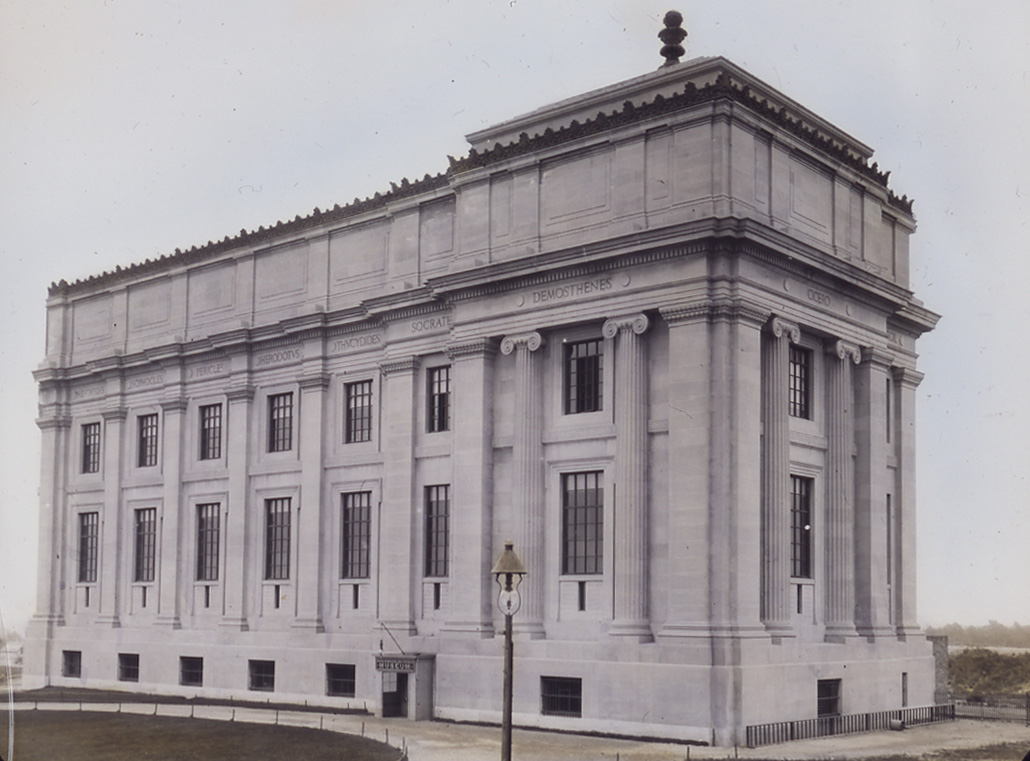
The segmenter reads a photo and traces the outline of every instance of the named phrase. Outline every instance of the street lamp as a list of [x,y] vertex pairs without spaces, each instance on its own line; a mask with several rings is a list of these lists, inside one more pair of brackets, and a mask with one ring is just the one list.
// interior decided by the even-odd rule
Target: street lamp
[[499,587],[498,604],[505,617],[505,644],[503,682],[504,682],[501,761],[511,761],[511,752],[513,655],[512,618],[521,606],[521,597],[518,590],[527,570],[513,550],[513,543],[507,540],[504,551],[491,571]]

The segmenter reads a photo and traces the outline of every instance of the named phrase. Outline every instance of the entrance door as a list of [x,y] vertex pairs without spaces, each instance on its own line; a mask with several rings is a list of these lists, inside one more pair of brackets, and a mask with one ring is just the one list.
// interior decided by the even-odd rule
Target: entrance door
[[383,682],[382,705],[383,717],[399,717],[406,718],[408,714],[407,700],[408,684],[408,673],[383,672],[382,677]]

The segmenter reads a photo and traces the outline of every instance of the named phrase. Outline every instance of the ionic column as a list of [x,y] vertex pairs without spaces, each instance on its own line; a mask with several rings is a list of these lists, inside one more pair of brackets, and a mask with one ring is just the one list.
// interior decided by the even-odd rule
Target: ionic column
[[104,502],[100,543],[100,612],[96,622],[116,628],[120,626],[121,582],[121,571],[124,560],[123,555],[130,550],[122,546],[122,533],[121,467],[124,432],[127,410],[123,407],[103,411],[104,427],[102,441],[103,450]]
[[501,343],[501,352],[505,355],[515,354],[515,403],[512,481],[512,541],[528,572],[521,586],[522,610],[514,620],[515,631],[543,637],[545,594],[543,549],[545,545],[544,527],[543,459],[539,361],[537,351],[544,343],[538,332],[506,336]]
[[161,403],[163,413],[162,448],[163,504],[160,521],[160,540],[158,544],[158,613],[155,623],[160,626],[179,628],[181,624],[180,615],[180,591],[187,586],[180,587],[179,579],[183,564],[180,558],[188,556],[184,545],[183,524],[189,525],[187,520],[183,520],[180,490],[183,440],[183,420],[187,405],[187,399],[178,396]]
[[321,605],[323,544],[328,539],[325,527],[332,524],[323,520],[322,490],[323,450],[323,422],[325,418],[326,393],[331,379],[326,373],[316,372],[300,378],[300,413],[299,440],[301,468],[301,487],[297,518],[297,577],[295,583],[296,617],[290,626],[320,632],[324,630]]
[[634,637],[642,641],[651,640],[652,634],[648,619],[648,455],[647,356],[641,335],[649,328],[649,320],[643,313],[610,318],[603,324],[602,333],[605,338],[615,340],[615,414],[616,436],[614,510],[615,561],[614,566],[614,620],[610,631],[611,635]]
[[854,497],[855,491],[852,458],[854,438],[853,408],[854,403],[851,367],[859,363],[862,356],[858,347],[843,341],[835,341],[827,350],[827,410],[826,417],[827,449],[825,531],[825,635],[828,641],[855,635],[854,614]]
[[790,461],[789,382],[789,345],[800,341],[799,327],[776,316],[768,324],[762,356],[762,478],[761,539],[762,543],[761,582],[761,617],[768,631],[775,636],[786,636],[791,630],[789,607],[790,576]]
[[218,625],[241,631],[249,629],[248,618],[250,610],[248,588],[252,582],[248,577],[248,569],[252,563],[252,553],[262,551],[251,546],[247,539],[250,522],[248,518],[248,471],[251,446],[260,446],[260,442],[249,436],[255,388],[249,384],[232,387],[227,393],[227,422],[224,442],[228,474],[228,503],[222,506],[225,535],[222,581],[223,593],[223,617]]
[[895,368],[894,373],[897,391],[896,415],[897,427],[898,477],[893,507],[895,531],[894,565],[894,595],[896,607],[895,624],[897,633],[902,636],[919,633],[920,629],[916,615],[916,564],[915,417],[916,391],[923,378],[922,373],[908,368]]

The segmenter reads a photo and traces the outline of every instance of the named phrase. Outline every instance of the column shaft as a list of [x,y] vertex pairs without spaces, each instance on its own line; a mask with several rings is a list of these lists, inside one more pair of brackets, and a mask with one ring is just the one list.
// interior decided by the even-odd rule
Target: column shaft
[[[324,555],[327,527],[332,523],[323,520],[322,487],[323,451],[324,434],[323,426],[329,377],[321,372],[315,372],[300,379],[300,419],[299,436],[300,458],[302,468],[300,498],[298,507],[297,576],[295,583],[296,617],[290,626],[323,632],[322,597],[322,559]],[[316,351],[304,352],[310,356],[322,357],[323,352],[319,346]]]
[[102,518],[100,561],[100,614],[97,622],[114,627],[120,626],[122,577],[125,549],[122,544],[121,464],[122,460],[126,411],[123,407],[104,412],[104,428],[102,438],[105,488]]
[[917,371],[905,369],[896,369],[897,400],[894,429],[897,433],[898,473],[896,492],[893,505],[894,525],[898,528],[894,533],[894,585],[896,606],[895,625],[899,634],[904,635],[918,633],[920,628],[917,620],[916,599],[916,516],[915,441],[916,391],[923,376]]
[[181,535],[183,522],[180,487],[182,466],[183,420],[187,404],[185,398],[177,397],[161,404],[163,412],[163,428],[162,475],[164,480],[162,516],[159,523],[160,531],[158,566],[158,615],[155,622],[159,625],[175,628],[180,626],[181,595],[184,590],[180,586],[181,558],[187,556]]
[[[226,534],[224,544],[223,606],[221,626],[242,630],[247,630],[250,611],[248,590],[251,582],[248,572],[254,550],[247,541],[251,520],[248,515],[249,471],[250,448],[252,441],[249,431],[252,425],[254,387],[247,385],[240,385],[230,389],[227,395],[227,430],[225,441],[228,476],[228,493],[227,504],[222,506]],[[259,447],[259,442],[252,443]]]

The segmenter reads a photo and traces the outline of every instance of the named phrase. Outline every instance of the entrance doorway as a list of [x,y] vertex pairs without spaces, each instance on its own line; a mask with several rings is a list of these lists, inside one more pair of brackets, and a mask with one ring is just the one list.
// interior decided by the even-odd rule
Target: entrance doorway
[[408,718],[408,674],[401,672],[382,672],[382,717],[393,717]]

